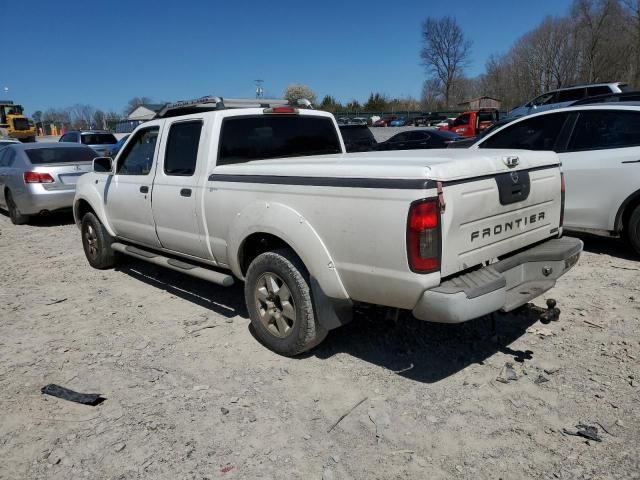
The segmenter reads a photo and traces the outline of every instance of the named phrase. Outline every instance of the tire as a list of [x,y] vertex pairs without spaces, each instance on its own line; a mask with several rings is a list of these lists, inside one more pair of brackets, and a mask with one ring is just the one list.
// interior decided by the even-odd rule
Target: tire
[[245,282],[245,299],[252,326],[259,341],[272,351],[287,356],[295,356],[314,347],[324,340],[328,332],[319,323],[314,312],[308,271],[291,249],[282,249],[261,254],[254,259],[248,269]]
[[637,255],[640,255],[640,205],[638,205],[632,212],[626,227],[626,235],[628,243]]
[[6,195],[6,202],[9,214],[11,221],[14,225],[22,225],[27,224],[30,218],[28,215],[24,215],[20,213],[18,208],[13,198],[10,190],[7,190]]
[[84,215],[81,222],[81,229],[82,243],[86,258],[91,266],[97,269],[107,269],[113,267],[116,262],[116,253],[111,248],[111,244],[113,239],[96,216],[89,212]]

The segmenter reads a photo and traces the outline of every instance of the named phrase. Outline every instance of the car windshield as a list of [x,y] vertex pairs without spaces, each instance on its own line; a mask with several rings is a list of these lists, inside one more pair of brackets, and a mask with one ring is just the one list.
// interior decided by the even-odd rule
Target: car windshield
[[91,162],[96,155],[90,148],[73,148],[69,147],[59,148],[44,147],[40,148],[26,149],[25,151],[32,165],[60,163],[74,163]]
[[112,134],[108,133],[93,133],[89,134],[81,134],[81,142],[86,145],[96,145],[113,144],[118,143],[116,139]]

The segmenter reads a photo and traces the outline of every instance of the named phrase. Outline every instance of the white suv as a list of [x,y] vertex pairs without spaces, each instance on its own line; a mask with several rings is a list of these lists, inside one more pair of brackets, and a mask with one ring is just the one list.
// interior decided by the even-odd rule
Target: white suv
[[516,108],[509,112],[509,117],[519,117],[554,109],[566,107],[582,99],[594,96],[625,92],[629,90],[628,84],[617,82],[612,83],[608,83],[584,85],[578,85],[550,91],[543,94],[537,97],[526,104]]
[[580,106],[544,112],[515,120],[487,135],[472,145],[471,149],[492,148],[543,150],[553,150],[559,154],[566,181],[566,196],[564,225],[567,230],[581,231],[610,236],[622,235],[628,239],[635,252],[640,254],[640,103],[623,103]]

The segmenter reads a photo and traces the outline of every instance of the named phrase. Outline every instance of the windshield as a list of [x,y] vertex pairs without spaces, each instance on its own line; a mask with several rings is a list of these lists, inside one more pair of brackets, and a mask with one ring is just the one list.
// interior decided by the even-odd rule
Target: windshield
[[79,148],[67,147],[57,148],[46,147],[42,148],[25,149],[25,151],[32,165],[44,164],[63,163],[74,163],[91,162],[96,155],[95,152],[88,148]]
[[21,105],[0,105],[0,113],[4,114],[5,115],[22,115],[23,109]]
[[96,145],[113,144],[118,143],[116,139],[112,134],[108,133],[94,133],[90,134],[81,134],[81,142],[86,145]]

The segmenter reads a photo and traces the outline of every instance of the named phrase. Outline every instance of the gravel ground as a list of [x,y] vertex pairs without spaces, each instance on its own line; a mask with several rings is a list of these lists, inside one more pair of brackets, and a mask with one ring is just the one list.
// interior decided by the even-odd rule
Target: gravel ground
[[[322,345],[300,359],[283,358],[263,348],[251,335],[240,285],[226,289],[132,260],[106,272],[91,269],[84,258],[78,230],[68,216],[56,216],[15,227],[4,214],[0,217],[0,478],[199,479],[500,479],[639,479],[640,412],[639,393],[640,323],[640,266],[617,241],[586,239],[586,250],[579,264],[549,294],[563,311],[560,321],[543,327],[531,310],[498,318],[496,339],[487,318],[450,326],[424,323],[403,314],[395,321],[373,308],[360,308],[353,323],[331,333]],[[99,407],[84,406],[41,394],[40,387],[52,383],[107,398]],[[562,433],[582,423],[596,427],[601,442]]]

